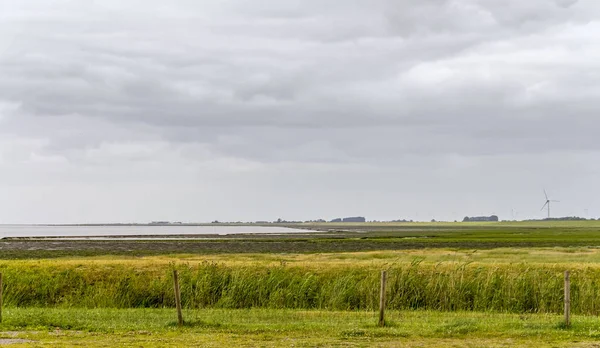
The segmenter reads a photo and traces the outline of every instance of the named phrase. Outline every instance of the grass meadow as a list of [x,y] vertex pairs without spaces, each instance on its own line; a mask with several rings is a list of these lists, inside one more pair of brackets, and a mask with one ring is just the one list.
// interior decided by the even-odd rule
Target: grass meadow
[[5,311],[8,318],[0,326],[0,340],[14,340],[16,346],[71,347],[75,346],[124,347],[320,347],[528,347],[596,347],[600,334],[600,327],[597,316],[575,316],[573,326],[567,330],[562,326],[560,316],[547,314],[521,314],[461,312],[415,311],[391,311],[387,314],[388,326],[381,328],[376,325],[376,314],[363,311],[313,311],[270,309],[245,309],[241,310],[219,309],[185,310],[186,325],[181,329],[176,326],[176,317],[171,309],[93,309],[87,310],[72,308],[9,308]]
[[[600,232],[596,221],[553,225],[507,224],[447,225],[422,224],[419,228],[380,224],[372,225],[369,231],[354,231],[366,225],[333,226],[338,231],[307,239],[305,243],[322,244],[367,243],[367,250],[345,250],[312,252],[278,249],[265,252],[177,252],[116,254],[99,252],[92,255],[83,255],[65,250],[51,256],[13,247],[13,253],[0,253],[0,271],[4,276],[4,300],[3,321],[0,325],[0,345],[23,346],[263,346],[267,347],[314,346],[500,347],[537,346],[593,347],[600,338]],[[563,296],[563,273],[571,270],[573,326],[568,328],[562,324]],[[377,327],[380,270],[388,270],[387,305],[387,327]],[[173,268],[179,271],[186,326],[179,328],[176,324],[172,278]],[[416,239],[428,240],[420,247],[402,249],[391,247]],[[256,243],[296,243],[295,238],[278,240],[269,237]],[[484,243],[491,240],[496,247],[472,248],[469,241]],[[222,241],[225,245],[251,240],[246,238]],[[534,246],[512,246],[514,242],[530,241]],[[54,241],[54,251],[60,249],[61,241]],[[0,245],[10,249],[11,240]]]

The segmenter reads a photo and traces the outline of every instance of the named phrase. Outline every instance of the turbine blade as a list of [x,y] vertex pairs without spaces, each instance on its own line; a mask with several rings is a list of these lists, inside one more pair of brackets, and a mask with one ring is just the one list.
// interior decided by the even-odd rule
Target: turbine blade
[[558,200],[551,200],[551,202],[561,202]]
[[547,193],[545,189],[544,188],[544,193],[547,201],[549,199]]
[[545,208],[549,203],[549,201],[547,201],[543,206],[540,211],[543,211]]

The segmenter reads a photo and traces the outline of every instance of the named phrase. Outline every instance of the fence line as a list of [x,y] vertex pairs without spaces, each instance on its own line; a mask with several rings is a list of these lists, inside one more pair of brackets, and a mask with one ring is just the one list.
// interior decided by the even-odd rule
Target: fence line
[[[385,311],[388,304],[387,298],[388,284],[388,272],[384,269],[381,273],[379,299],[379,317],[378,326],[386,326],[385,315]],[[571,327],[571,272],[568,270],[564,272],[564,323],[565,327]],[[182,309],[181,290],[179,280],[179,275],[177,270],[173,270],[173,287],[178,320],[178,325],[183,327],[184,323]],[[3,318],[4,282],[3,273],[0,273],[0,323],[2,323]],[[14,280],[14,278],[9,279]]]

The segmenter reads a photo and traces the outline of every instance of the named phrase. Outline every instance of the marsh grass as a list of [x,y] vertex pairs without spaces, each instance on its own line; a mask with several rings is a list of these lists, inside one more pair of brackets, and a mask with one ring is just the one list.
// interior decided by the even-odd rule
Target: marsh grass
[[[564,265],[542,265],[528,266],[524,264],[424,263],[420,258],[411,263],[388,263],[357,267],[351,265],[331,267],[306,263],[298,265],[282,262],[278,264],[246,264],[230,265],[213,262],[180,265],[168,264],[138,268],[131,264],[37,262],[33,263],[5,263],[0,266],[5,278],[4,301],[7,307],[73,307],[96,308],[161,308],[174,306],[171,272],[173,268],[179,269],[183,306],[189,309],[212,308],[242,309],[247,308],[343,310],[375,311],[378,307],[379,272],[382,267],[388,268],[388,308],[392,310],[485,311],[517,313],[561,313],[562,307]],[[572,313],[597,315],[600,311],[600,269],[595,267],[576,267],[572,272]]]
[[0,260],[18,260],[75,257],[87,257],[107,255],[124,257],[133,256],[150,256],[184,254],[207,255],[257,254],[300,253],[308,254],[396,250],[443,249],[452,248],[456,250],[492,250],[500,248],[550,248],[554,247],[569,248],[584,248],[600,246],[600,221],[589,221],[496,223],[412,223],[322,224],[318,225],[304,224],[289,226],[329,231],[324,233],[291,234],[278,236],[266,235],[223,236],[200,240],[193,239],[181,240],[100,240],[18,239],[0,239]]

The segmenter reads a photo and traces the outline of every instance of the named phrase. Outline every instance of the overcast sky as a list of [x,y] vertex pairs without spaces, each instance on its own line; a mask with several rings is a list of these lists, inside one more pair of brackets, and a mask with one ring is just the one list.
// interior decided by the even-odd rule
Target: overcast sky
[[362,215],[372,219],[454,220],[469,215],[498,214],[502,219],[519,218],[543,218],[544,187],[557,202],[552,215],[600,216],[600,0],[221,0],[104,0],[100,1],[2,0],[0,4],[0,223],[40,223],[246,220],[309,219]]

